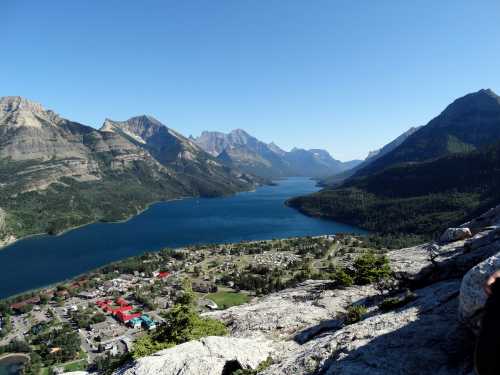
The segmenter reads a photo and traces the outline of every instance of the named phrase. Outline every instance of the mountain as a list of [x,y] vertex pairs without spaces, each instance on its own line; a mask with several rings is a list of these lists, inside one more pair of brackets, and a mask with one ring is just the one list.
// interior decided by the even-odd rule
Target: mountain
[[277,178],[291,176],[322,177],[345,170],[357,164],[358,161],[343,162],[333,159],[327,151],[318,149],[307,150],[295,148],[288,153],[273,143],[267,144],[250,135],[242,129],[236,129],[227,134],[216,132],[204,131],[198,138],[192,139],[206,151],[228,165],[233,166],[243,171],[267,178]]
[[457,100],[427,125],[417,130],[394,149],[358,171],[339,186],[328,187],[315,194],[291,199],[288,204],[310,215],[327,217],[375,231],[387,233],[403,232],[430,235],[467,218],[488,206],[500,203],[500,142],[500,100],[491,90],[482,90]]
[[279,178],[289,176],[293,174],[291,167],[283,157],[284,151],[275,145],[268,145],[240,129],[236,129],[227,134],[219,132],[211,132],[205,131],[197,138],[193,140],[207,152],[216,157],[228,165],[239,169],[245,172],[257,175],[266,178]]
[[490,89],[483,89],[477,92],[466,95],[454,101],[439,115],[405,139],[401,144],[357,171],[356,175],[367,175],[393,165],[403,163],[424,161],[450,154],[471,151],[491,143],[495,140],[500,138],[500,97]]
[[291,199],[288,204],[310,215],[330,218],[381,233],[408,233],[426,235],[431,235],[465,220],[490,206],[500,203],[500,143],[478,151],[450,155],[427,162],[396,166],[371,175],[348,180],[338,188],[327,188],[315,194]]
[[2,97],[0,103],[0,210],[5,211],[0,238],[46,232],[55,233],[70,227],[98,220],[114,220],[126,218],[142,209],[151,202],[185,196],[216,196],[253,188],[256,180],[240,172],[235,171],[223,165],[192,142],[151,117],[141,116],[122,122],[106,120],[101,130],[62,118],[53,111],[46,110],[39,104],[20,97]]
[[410,136],[417,131],[421,127],[411,127],[411,128],[378,150],[370,151],[368,155],[364,161],[358,163],[344,171],[338,174],[323,179],[319,182],[323,186],[336,186],[355,174],[358,171],[366,167],[371,163],[383,156],[387,154],[396,148],[400,145]]

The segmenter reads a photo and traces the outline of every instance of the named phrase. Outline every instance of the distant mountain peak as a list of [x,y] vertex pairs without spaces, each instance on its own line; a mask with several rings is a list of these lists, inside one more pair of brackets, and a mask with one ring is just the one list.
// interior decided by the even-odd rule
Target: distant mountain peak
[[12,126],[17,128],[22,127],[40,128],[45,125],[55,125],[60,122],[61,118],[57,114],[50,110],[45,110],[43,106],[39,103],[19,96],[7,96],[3,97],[0,97],[0,125]]
[[477,92],[479,94],[483,94],[497,98],[499,97],[492,89],[488,88],[486,89],[482,89]]
[[20,96],[7,96],[3,97],[0,97],[0,110],[4,112],[11,112],[23,110],[27,111],[38,112],[45,112],[45,110],[41,104],[37,102],[28,99]]
[[238,128],[233,130],[229,133],[233,134],[249,136],[249,134],[244,130],[240,128]]

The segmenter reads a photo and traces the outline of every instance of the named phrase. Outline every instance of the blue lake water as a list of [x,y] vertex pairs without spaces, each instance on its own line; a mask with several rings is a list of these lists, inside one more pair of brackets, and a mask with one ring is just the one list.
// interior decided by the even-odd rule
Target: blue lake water
[[192,198],[155,204],[142,213],[125,222],[117,223],[100,223],[92,224],[69,231],[59,236],[36,236],[27,238],[17,242],[0,251],[0,298],[47,285],[70,278],[113,261],[140,254],[146,251],[158,250],[167,247],[173,248],[202,243],[237,242],[241,241],[339,233],[346,232],[365,233],[362,230],[336,222],[308,217],[284,205],[286,199],[318,190],[314,181],[304,178],[292,178],[278,181],[276,186],[259,187],[255,192],[244,192],[230,197],[212,198]]

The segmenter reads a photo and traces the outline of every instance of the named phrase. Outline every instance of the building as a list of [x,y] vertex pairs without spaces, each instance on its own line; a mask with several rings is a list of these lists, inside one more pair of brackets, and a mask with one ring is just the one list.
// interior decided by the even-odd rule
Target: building
[[205,283],[193,283],[192,286],[193,291],[201,293],[212,293],[217,292],[218,289],[215,283],[207,282],[203,282]]
[[38,296],[34,296],[34,297],[15,303],[11,305],[10,306],[11,309],[16,312],[19,313],[23,312],[23,311],[27,306],[31,306],[39,303],[40,302],[40,298]]
[[157,276],[160,279],[164,279],[168,278],[171,274],[168,272],[159,272]]
[[139,318],[137,317],[130,320],[129,320],[128,324],[130,327],[135,329],[143,327],[142,326],[142,320]]
[[141,319],[145,328],[149,330],[152,330],[156,328],[156,322],[147,315],[142,315],[140,319]]
[[139,313],[127,314],[127,313],[123,311],[118,311],[115,316],[118,320],[123,323],[127,323],[133,319],[135,318],[139,318],[141,315],[141,313]]
[[95,298],[99,296],[99,291],[97,290],[93,290],[89,291],[85,291],[78,293],[78,297],[85,299],[91,299]]

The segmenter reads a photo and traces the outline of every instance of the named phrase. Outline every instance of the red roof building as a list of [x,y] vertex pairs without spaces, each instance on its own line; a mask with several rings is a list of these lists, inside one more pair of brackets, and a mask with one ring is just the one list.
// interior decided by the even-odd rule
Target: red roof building
[[159,272],[158,276],[157,277],[162,279],[167,277],[171,275],[170,274],[169,272]]
[[116,303],[121,306],[127,306],[128,304],[128,302],[121,297],[120,297],[116,299]]
[[112,309],[111,312],[113,315],[117,315],[119,313],[124,313],[124,312],[132,310],[132,306],[128,306],[122,306]]
[[140,317],[142,314],[140,313],[128,314],[124,312],[120,311],[116,313],[116,315],[117,319],[124,323],[125,323],[131,320],[132,319]]

